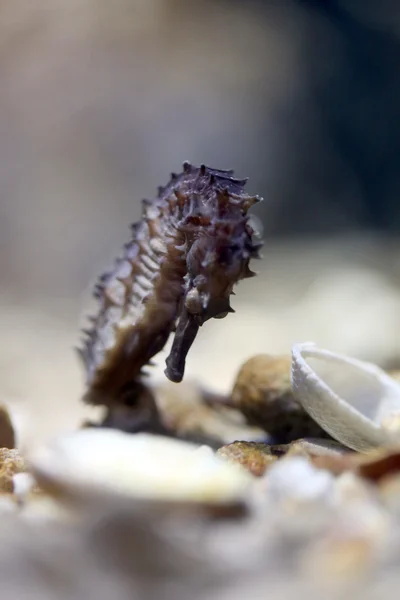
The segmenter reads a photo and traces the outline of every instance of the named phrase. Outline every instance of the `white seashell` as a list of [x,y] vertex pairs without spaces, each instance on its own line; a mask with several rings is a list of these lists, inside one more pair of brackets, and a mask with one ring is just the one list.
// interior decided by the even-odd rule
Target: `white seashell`
[[359,451],[365,451],[371,448],[400,442],[400,385],[377,366],[343,355],[321,349],[312,343],[294,344],[292,351],[292,387],[295,396],[312,418],[333,437],[350,448]]
[[108,429],[86,429],[57,439],[52,443],[37,450],[31,457],[32,470],[42,487],[50,492],[55,491],[58,496],[80,499],[89,499],[103,494],[121,495],[143,500],[224,504],[235,504],[245,500],[249,486],[253,483],[253,478],[241,468],[220,459],[207,449],[173,439],[145,434],[132,435]]
[[316,501],[327,500],[332,496],[335,479],[333,475],[327,471],[315,468],[306,457],[294,456],[285,458],[273,464],[269,469],[265,479],[266,485],[266,489],[270,498],[279,501],[293,500],[299,502],[312,502]]

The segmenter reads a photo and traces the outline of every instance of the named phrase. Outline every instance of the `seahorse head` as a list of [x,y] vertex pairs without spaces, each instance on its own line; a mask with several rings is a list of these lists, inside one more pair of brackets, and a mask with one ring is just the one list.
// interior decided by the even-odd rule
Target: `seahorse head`
[[256,196],[250,196],[243,191],[244,181],[225,176],[219,176],[212,172],[208,174],[208,186],[205,172],[205,183],[191,191],[192,196],[186,199],[187,210],[179,225],[181,230],[185,232],[187,252],[186,258],[187,272],[185,279],[183,300],[180,307],[179,319],[171,352],[167,360],[166,376],[175,381],[180,381],[183,377],[186,355],[197,334],[198,328],[211,318],[222,318],[234,311],[230,305],[230,297],[237,282],[255,275],[249,268],[249,263],[252,258],[258,258],[261,244],[254,241],[254,231],[249,222],[248,209],[261,199]]

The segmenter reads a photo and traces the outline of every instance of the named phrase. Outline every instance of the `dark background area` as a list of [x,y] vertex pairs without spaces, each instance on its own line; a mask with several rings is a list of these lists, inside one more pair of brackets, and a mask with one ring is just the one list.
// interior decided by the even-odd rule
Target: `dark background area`
[[[400,88],[399,5],[395,2],[353,1],[339,0],[333,1],[300,0],[296,3],[308,17],[308,32],[304,40],[303,51],[305,102],[292,118],[301,124],[299,156],[307,155],[314,168],[308,171],[302,160],[294,160],[294,180],[298,182],[303,190],[313,189],[306,222],[288,223],[288,229],[294,233],[299,229],[315,234],[320,228],[336,230],[349,225],[373,228],[382,231],[397,233],[399,229],[399,165],[400,155],[399,134]],[[316,145],[308,145],[308,122],[314,115],[317,120],[318,140]],[[335,214],[335,219],[324,218],[324,210],[327,205]],[[295,204],[294,191],[287,190],[288,202]],[[313,218],[315,210],[320,217]]]

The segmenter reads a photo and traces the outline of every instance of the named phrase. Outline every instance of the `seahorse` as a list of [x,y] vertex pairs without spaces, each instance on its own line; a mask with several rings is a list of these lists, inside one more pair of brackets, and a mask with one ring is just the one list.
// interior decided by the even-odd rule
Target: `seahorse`
[[233,170],[220,170],[203,165],[196,167],[185,161],[181,174],[172,173],[168,185],[158,188],[158,195],[154,200],[142,200],[143,212],[142,219],[132,225],[132,237],[110,271],[101,275],[93,292],[99,303],[98,315],[90,318],[90,327],[84,331],[83,343],[79,351],[85,367],[87,378],[84,400],[89,403],[111,406],[128,390],[140,382],[144,368],[165,345],[172,332],[174,336],[171,350],[166,362],[165,376],[174,382],[180,382],[184,375],[186,357],[199,329],[210,318],[222,318],[234,311],[229,304],[236,282],[256,275],[248,266],[251,258],[258,258],[262,243],[254,239],[254,231],[249,221],[248,209],[262,199],[258,196],[251,196],[243,190],[248,179],[235,179]]

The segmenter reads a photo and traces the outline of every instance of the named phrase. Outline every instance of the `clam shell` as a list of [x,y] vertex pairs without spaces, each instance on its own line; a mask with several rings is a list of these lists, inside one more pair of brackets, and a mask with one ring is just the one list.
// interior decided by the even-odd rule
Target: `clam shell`
[[348,447],[358,451],[364,451],[374,447],[390,445],[400,441],[399,417],[400,413],[400,385],[377,366],[350,357],[319,348],[313,343],[294,344],[292,351],[292,388],[295,396],[312,418],[334,438]]
[[211,449],[160,436],[145,434],[132,435],[109,429],[85,429],[59,438],[35,451],[30,458],[32,470],[42,488],[60,499],[89,501],[110,496],[157,502],[170,502],[222,504],[233,504],[244,501],[253,478],[243,469],[215,456]]

